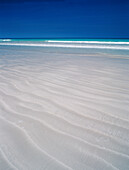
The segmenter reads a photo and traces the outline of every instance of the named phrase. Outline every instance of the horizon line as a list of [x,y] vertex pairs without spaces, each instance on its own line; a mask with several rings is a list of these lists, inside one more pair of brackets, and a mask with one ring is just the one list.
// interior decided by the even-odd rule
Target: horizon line
[[129,37],[127,38],[99,38],[101,37],[97,38],[98,37],[93,38],[83,37],[84,38],[80,37],[75,37],[77,38],[73,37],[50,37],[52,38],[48,37],[39,37],[41,38],[37,37],[16,37],[18,38],[13,37],[9,37],[3,38],[5,37],[0,37],[0,39],[129,39]]

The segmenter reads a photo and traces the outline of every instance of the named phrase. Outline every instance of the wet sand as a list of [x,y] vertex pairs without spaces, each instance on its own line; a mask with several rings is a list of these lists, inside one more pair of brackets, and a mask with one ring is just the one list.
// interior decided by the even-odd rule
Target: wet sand
[[0,60],[0,170],[61,170],[65,169],[74,170],[129,170],[129,58],[117,55],[101,54],[82,54],[76,53],[70,54],[51,52],[45,52],[27,47],[24,49],[17,46],[15,50],[11,47],[7,50],[6,48],[1,50],[2,52]]

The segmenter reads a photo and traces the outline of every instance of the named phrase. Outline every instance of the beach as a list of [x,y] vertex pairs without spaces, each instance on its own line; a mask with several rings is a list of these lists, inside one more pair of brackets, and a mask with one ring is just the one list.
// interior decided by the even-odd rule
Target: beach
[[45,46],[40,42],[28,42],[10,42],[8,39],[8,42],[3,41],[0,45],[0,170],[62,170],[66,169],[71,170],[129,170],[129,48],[129,43],[113,43],[81,42],[55,42],[52,47],[53,42],[44,42]]

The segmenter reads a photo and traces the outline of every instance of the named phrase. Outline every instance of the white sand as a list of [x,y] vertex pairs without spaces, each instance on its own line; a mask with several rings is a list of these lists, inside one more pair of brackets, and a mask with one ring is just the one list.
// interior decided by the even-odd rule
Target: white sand
[[120,56],[106,55],[100,54],[99,56],[95,55],[64,54],[58,53],[43,53],[42,51],[20,50],[15,51],[3,49],[0,61],[0,170],[61,170],[65,169],[74,170],[129,170],[129,59]]

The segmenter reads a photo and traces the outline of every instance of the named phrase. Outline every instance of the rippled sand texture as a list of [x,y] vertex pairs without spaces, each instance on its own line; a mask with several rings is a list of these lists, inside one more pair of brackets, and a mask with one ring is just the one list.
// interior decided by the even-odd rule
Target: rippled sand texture
[[129,59],[123,57],[103,54],[95,55],[50,53],[43,52],[43,50],[33,49],[33,50],[26,46],[25,50],[17,47],[15,51],[14,47],[8,49],[6,48],[1,50],[0,65],[0,170],[62,170],[66,169],[73,170],[129,170]]

